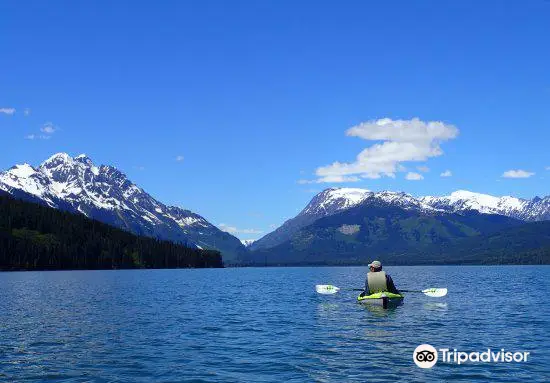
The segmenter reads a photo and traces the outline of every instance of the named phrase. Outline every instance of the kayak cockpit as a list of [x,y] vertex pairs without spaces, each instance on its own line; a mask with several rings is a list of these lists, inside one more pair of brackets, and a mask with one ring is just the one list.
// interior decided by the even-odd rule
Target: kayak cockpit
[[368,295],[364,295],[362,294],[358,296],[357,301],[360,303],[378,305],[384,308],[393,307],[403,304],[404,299],[404,295],[388,292],[381,292]]

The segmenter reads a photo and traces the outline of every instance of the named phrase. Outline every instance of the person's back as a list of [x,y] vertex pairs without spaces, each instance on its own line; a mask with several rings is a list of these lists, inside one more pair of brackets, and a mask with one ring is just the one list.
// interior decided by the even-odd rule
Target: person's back
[[384,292],[390,292],[396,294],[400,294],[399,290],[395,286],[391,276],[382,270],[382,265],[380,261],[375,261],[368,265],[370,270],[367,274],[367,277],[365,283],[365,290],[362,295],[370,295],[375,293]]

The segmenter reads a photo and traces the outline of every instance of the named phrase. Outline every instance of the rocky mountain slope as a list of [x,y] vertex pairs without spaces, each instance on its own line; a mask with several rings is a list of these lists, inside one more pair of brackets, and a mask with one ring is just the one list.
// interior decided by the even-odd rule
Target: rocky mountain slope
[[114,167],[105,165],[97,166],[86,155],[80,155],[74,158],[65,153],[57,153],[35,168],[28,164],[17,165],[6,171],[0,173],[0,190],[18,198],[42,203],[54,208],[81,213],[86,216],[137,234],[173,241],[200,248],[220,250],[226,263],[236,263],[247,251],[238,239],[214,226],[201,216],[190,211],[177,207],[164,205],[129,180],[124,174]]
[[[273,247],[256,250],[251,254],[250,263],[280,265],[303,264],[365,264],[372,259],[391,260],[395,263],[414,264],[416,255],[423,254],[422,263],[440,263],[442,258],[439,249],[460,239],[486,235],[505,229],[522,225],[522,221],[500,215],[482,214],[476,211],[468,211],[460,214],[443,212],[430,209],[423,211],[397,206],[390,202],[377,199],[367,199],[359,205],[319,219],[309,225],[298,230],[287,240]],[[421,252],[427,248],[427,254]]]
[[465,191],[457,191],[448,196],[438,197],[429,196],[417,198],[405,193],[388,191],[374,192],[363,189],[351,188],[331,188],[323,191],[315,196],[305,208],[295,217],[285,222],[282,226],[253,243],[249,248],[254,251],[271,248],[291,239],[296,232],[322,218],[336,214],[365,203],[381,203],[411,211],[436,215],[452,213],[461,214],[473,211],[484,214],[502,215],[508,217],[530,222],[550,219],[550,196],[529,200],[512,197],[498,197]]

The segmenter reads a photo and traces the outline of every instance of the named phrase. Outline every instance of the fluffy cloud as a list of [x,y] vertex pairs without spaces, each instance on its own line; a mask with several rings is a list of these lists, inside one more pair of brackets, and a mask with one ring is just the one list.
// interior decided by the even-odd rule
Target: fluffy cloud
[[16,110],[15,108],[0,108],[0,114],[12,115],[15,114]]
[[183,155],[180,155],[176,156],[175,160],[178,162],[182,162],[184,160],[184,156]]
[[405,178],[408,180],[416,181],[419,180],[423,180],[424,178],[421,174],[413,172],[408,172]]
[[25,139],[32,140],[40,140],[38,139],[45,140],[50,139],[52,134],[59,130],[53,123],[49,122],[46,122],[39,130],[43,133],[41,134],[29,134],[24,137]]
[[58,129],[53,123],[49,122],[46,122],[40,129],[40,131],[46,134],[48,134],[50,135],[57,131]]
[[231,234],[260,234],[264,232],[262,230],[252,229],[239,229],[236,227],[228,225],[224,223],[220,223],[218,226],[220,230],[227,232]]
[[447,170],[443,172],[439,175],[442,177],[450,177],[452,176],[452,172],[449,170]]
[[395,120],[384,118],[365,122],[346,130],[346,136],[358,137],[368,141],[382,141],[366,148],[357,155],[354,162],[347,163],[335,162],[330,165],[320,167],[316,169],[317,183],[326,182],[353,182],[363,178],[375,179],[383,176],[390,177],[395,177],[395,173],[404,168],[401,163],[413,161],[417,162],[426,161],[430,158],[439,156],[443,154],[440,143],[457,137],[459,131],[455,126],[437,121],[424,122],[416,118],[409,120]]
[[506,178],[528,178],[534,175],[536,173],[518,169],[516,170],[509,170],[504,172],[501,177]]

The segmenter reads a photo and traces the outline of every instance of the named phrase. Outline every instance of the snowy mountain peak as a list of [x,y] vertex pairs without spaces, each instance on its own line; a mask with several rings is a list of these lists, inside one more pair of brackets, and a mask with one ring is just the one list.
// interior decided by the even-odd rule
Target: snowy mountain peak
[[69,154],[62,152],[53,155],[43,162],[40,166],[41,167],[48,167],[53,165],[54,166],[58,165],[62,163],[72,162],[74,160],[73,159]]
[[519,200],[516,198],[508,196],[502,197],[497,197],[485,194],[472,192],[465,190],[458,190],[450,194],[448,198],[452,201],[467,200],[473,202],[471,203],[476,203],[480,206],[496,208],[502,199],[509,199]]
[[52,207],[83,214],[87,216],[138,234],[171,240],[210,249],[218,249],[231,258],[245,250],[238,239],[221,231],[199,215],[183,209],[167,206],[158,201],[129,180],[126,175],[114,167],[105,165],[95,166],[89,157],[83,154],[73,158],[68,153],[57,153],[46,160],[37,169],[27,164],[17,165],[4,172],[0,172],[0,190],[20,198],[43,202]]
[[376,201],[393,205],[406,209],[412,209],[430,211],[435,210],[435,208],[412,196],[406,193],[402,192],[385,191],[375,192],[365,189],[355,188],[329,188],[316,195],[299,215],[322,216],[328,216],[364,203],[366,201]]
[[356,188],[329,188],[316,195],[300,214],[301,215],[328,215],[333,214],[338,211],[344,210],[359,204],[367,198],[372,193],[369,190]]
[[316,195],[300,214],[317,217],[331,215],[369,201],[378,201],[409,210],[414,210],[436,214],[447,213],[459,213],[467,211],[476,211],[486,214],[497,214],[527,221],[545,220],[550,219],[550,196],[542,198],[536,197],[530,200],[509,196],[500,197],[464,190],[458,190],[447,196],[427,196],[418,198],[403,192],[384,191],[374,192],[365,189],[353,188],[329,188]]
[[418,198],[423,202],[435,208],[441,209],[451,212],[461,212],[471,210],[486,214],[498,214],[526,221],[534,221],[550,219],[550,198],[546,197],[544,199],[536,198],[530,200],[509,196],[498,197],[490,195],[463,190],[459,190],[452,193],[448,196],[437,197],[429,196]]
[[36,173],[36,170],[30,165],[26,163],[23,164],[14,166],[8,170],[8,173],[15,176],[19,178],[26,178]]
[[525,221],[531,221],[550,220],[550,196],[528,200],[508,196],[499,197],[462,190],[455,191],[448,196],[437,197],[435,196],[415,197],[407,193],[387,191],[374,192],[363,189],[351,188],[329,188],[317,194],[297,216],[288,220],[280,227],[256,241],[250,247],[253,251],[272,247],[291,239],[294,233],[323,217],[335,214],[356,206],[366,203],[379,203],[423,214],[438,215],[453,213],[463,214],[474,211],[486,214],[498,214]]
[[341,198],[348,200],[351,203],[358,203],[364,199],[364,198],[370,191],[366,189],[356,188],[330,188],[325,190],[330,197],[334,199]]
[[93,162],[92,161],[89,157],[84,154],[81,154],[75,157],[74,158],[75,161],[82,163],[89,166],[93,166]]
[[248,239],[246,240],[241,240],[241,242],[245,247],[249,247],[257,240],[252,239]]

